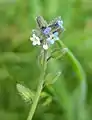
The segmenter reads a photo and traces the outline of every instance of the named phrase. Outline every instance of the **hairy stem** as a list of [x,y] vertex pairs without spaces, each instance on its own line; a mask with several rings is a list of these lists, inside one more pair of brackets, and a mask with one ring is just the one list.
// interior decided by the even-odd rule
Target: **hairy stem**
[[30,109],[28,118],[26,119],[28,120],[32,120],[34,114],[39,100],[41,92],[42,92],[44,81],[45,77],[46,65],[47,67],[46,63],[47,65],[46,61],[47,57],[47,53],[44,49],[43,60],[43,72],[42,76],[39,80],[37,91],[33,101],[33,103]]

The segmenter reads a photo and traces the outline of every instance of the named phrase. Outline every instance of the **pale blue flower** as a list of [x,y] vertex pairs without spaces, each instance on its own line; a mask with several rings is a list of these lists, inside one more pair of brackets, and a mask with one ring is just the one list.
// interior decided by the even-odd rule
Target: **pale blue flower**
[[55,43],[54,39],[51,39],[50,44],[54,44]]
[[59,27],[60,25],[61,29],[64,29],[63,25],[63,21],[62,20],[58,20],[57,23]]
[[59,40],[58,34],[59,36],[58,32],[55,32],[54,34],[53,32],[54,40]]
[[54,44],[55,41],[53,41],[55,40],[51,38],[51,35],[50,37],[46,39],[49,45],[50,44]]

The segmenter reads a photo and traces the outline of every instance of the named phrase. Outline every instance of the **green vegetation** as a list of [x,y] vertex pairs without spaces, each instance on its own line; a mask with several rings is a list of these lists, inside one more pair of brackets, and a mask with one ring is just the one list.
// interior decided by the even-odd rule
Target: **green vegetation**
[[[16,88],[16,83],[22,84],[26,87],[30,88],[32,91],[36,91],[37,85],[38,85],[38,81],[41,75],[41,70],[37,60],[39,56],[40,52],[39,47],[34,47],[29,39],[31,34],[31,30],[36,27],[34,18],[38,15],[42,15],[45,19],[49,21],[58,16],[61,16],[64,22],[64,26],[66,30],[60,37],[63,42],[72,52],[74,57],[69,50],[69,54],[64,54],[61,59],[55,60],[51,59],[48,63],[48,68],[47,72],[55,75],[59,72],[61,73],[58,80],[52,85],[48,85],[47,87],[43,89],[45,91],[41,95],[41,99],[37,107],[36,111],[34,115],[33,120],[86,120],[92,120],[92,76],[92,53],[91,55],[92,47],[92,4],[92,0],[33,0],[0,0],[0,120],[27,120],[27,119],[31,105],[26,98],[25,102],[21,97],[25,94],[20,95]],[[21,87],[20,91],[26,89]],[[79,72],[76,65],[76,64],[79,66]],[[74,63],[71,58],[71,56],[75,61]],[[31,95],[34,97],[35,92]],[[51,75],[46,76],[51,78]],[[45,103],[42,102],[46,99]],[[58,43],[59,45],[63,43]],[[76,59],[79,61],[77,63]],[[76,58],[75,60],[74,55]]]

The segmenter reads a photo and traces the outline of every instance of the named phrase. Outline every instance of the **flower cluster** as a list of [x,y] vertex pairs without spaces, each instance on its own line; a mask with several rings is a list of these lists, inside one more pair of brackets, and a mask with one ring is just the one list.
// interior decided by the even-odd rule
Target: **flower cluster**
[[32,32],[32,37],[30,37],[30,41],[31,40],[33,45],[36,46],[34,45],[39,45],[43,47],[43,49],[47,50],[49,47],[51,45],[55,43],[55,41],[59,40],[59,34],[64,31],[63,22],[61,19],[61,17],[59,17],[55,19],[48,24],[47,23],[43,18],[44,17],[39,16],[36,18],[37,24],[37,29],[34,29]]

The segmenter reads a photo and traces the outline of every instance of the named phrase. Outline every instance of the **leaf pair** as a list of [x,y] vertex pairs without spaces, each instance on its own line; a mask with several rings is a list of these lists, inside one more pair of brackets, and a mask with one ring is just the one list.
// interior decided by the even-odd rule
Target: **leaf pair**
[[[17,84],[16,86],[19,93],[24,100],[28,103],[32,104],[33,100],[34,100],[35,92],[36,91],[33,91],[26,87],[20,84]],[[45,86],[51,85],[56,82],[56,80],[60,77],[61,73],[62,72],[58,72],[56,75],[52,75],[50,72],[46,77],[45,82]],[[43,105],[47,105],[48,104],[52,101],[52,97],[47,93],[46,92],[42,92],[40,96],[42,98],[40,99],[47,97],[47,98],[43,104]]]

